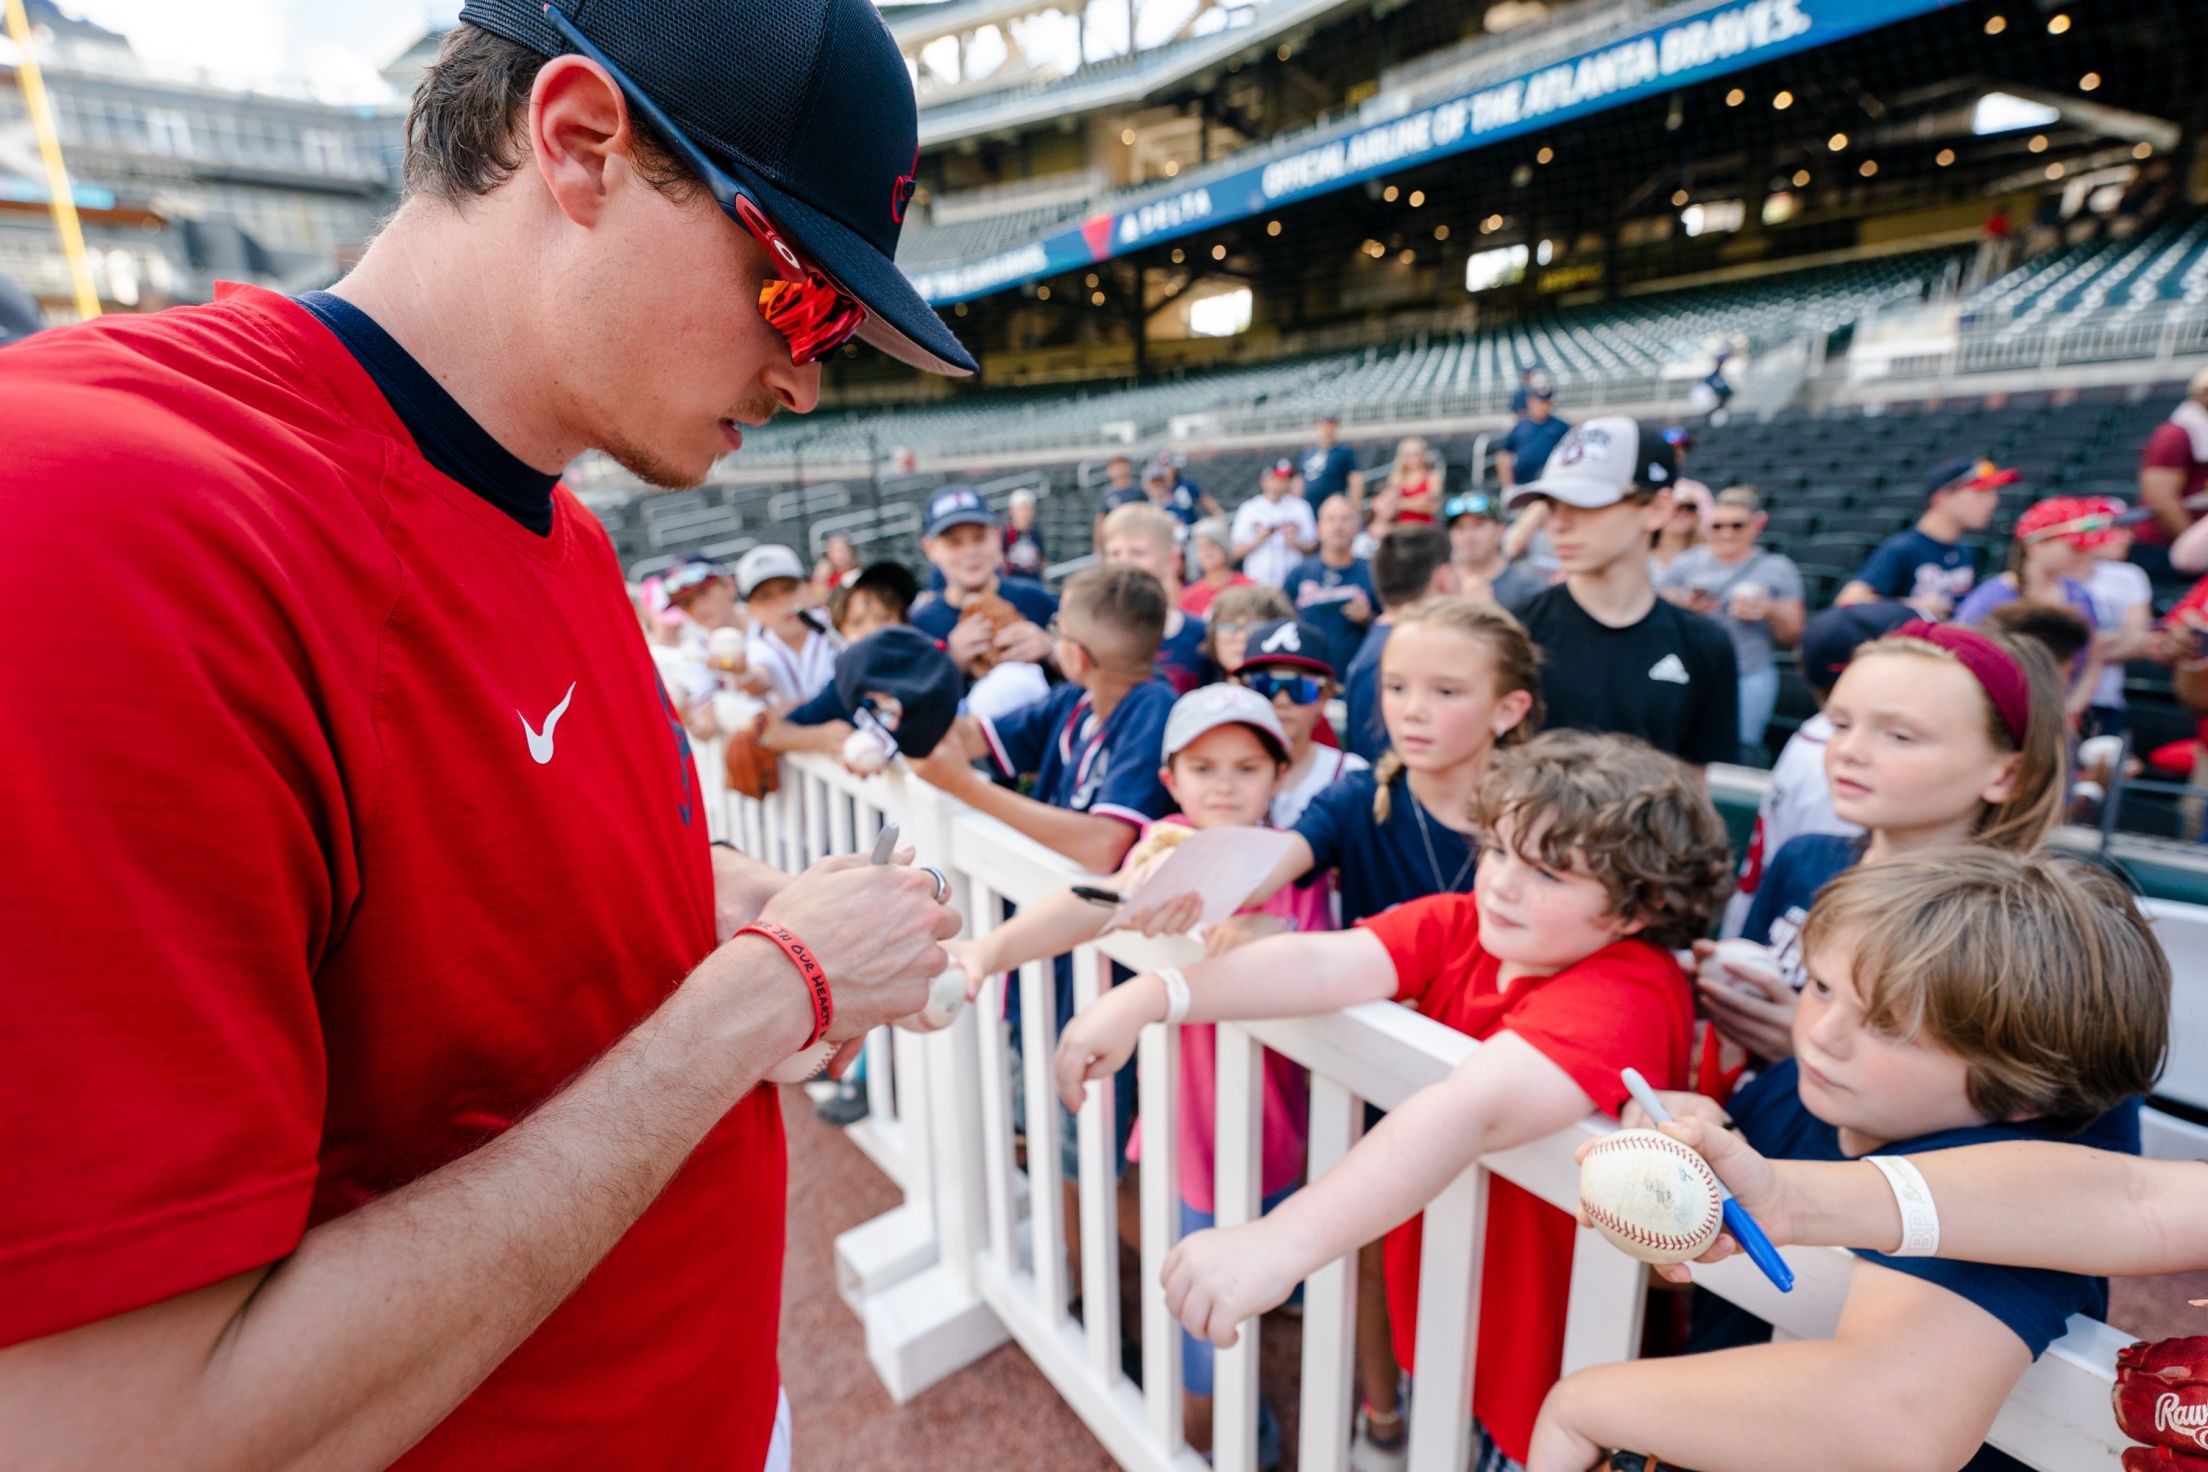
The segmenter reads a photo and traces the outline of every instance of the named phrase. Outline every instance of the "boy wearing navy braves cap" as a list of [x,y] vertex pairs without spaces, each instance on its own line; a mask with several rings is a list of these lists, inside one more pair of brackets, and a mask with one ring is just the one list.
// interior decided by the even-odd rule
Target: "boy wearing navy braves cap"
[[[971,676],[1000,661],[1039,663],[1051,657],[1051,641],[1046,631],[1057,612],[1058,602],[1038,583],[1001,574],[1003,550],[995,516],[972,486],[950,485],[933,492],[923,513],[922,550],[944,580],[943,590],[926,596],[912,609],[911,624],[944,643],[957,666]],[[1016,617],[980,612],[973,618],[964,617],[970,605],[994,606],[1001,601]]]
[[1926,479],[1927,508],[1912,527],[1887,538],[1872,553],[1860,571],[1842,589],[1835,601],[1840,606],[1883,600],[1902,600],[1927,619],[1942,620],[1975,587],[1979,566],[1979,550],[1962,544],[1964,536],[1987,527],[1998,508],[1998,490],[2019,480],[2019,472],[1995,466],[1994,462],[1963,457],[1948,460],[1933,468]]
[[1367,768],[1364,757],[1313,741],[1325,707],[1338,690],[1338,673],[1328,653],[1325,635],[1310,623],[1285,618],[1259,624],[1249,632],[1244,660],[1231,679],[1270,701],[1288,746],[1288,767],[1271,804],[1269,818],[1275,827],[1293,827],[1314,795],[1344,775]]
[[1693,764],[1739,760],[1736,659],[1729,639],[1719,625],[1656,596],[1647,556],[1650,537],[1669,517],[1678,473],[1675,451],[1659,429],[1625,416],[1602,416],[1580,422],[1560,439],[1538,479],[1511,488],[1506,501],[1512,509],[1538,503],[1565,580],[1525,600],[1515,612],[1540,652],[1541,685],[1549,727],[1628,734]]
[[[0,1403],[42,1408],[8,1433],[17,1460],[99,1467],[178,1461],[177,1438],[210,1466],[295,1460],[317,1447],[360,1467],[788,1466],[776,1357],[786,1183],[779,1104],[762,1076],[816,1037],[840,1045],[923,1004],[958,919],[907,865],[825,864],[794,880],[708,843],[708,810],[688,741],[641,640],[609,538],[557,477],[591,447],[655,485],[694,485],[772,413],[814,407],[822,357],[854,339],[933,372],[970,373],[974,362],[893,264],[918,152],[912,81],[869,0],[468,0],[411,103],[401,204],[348,276],[300,299],[227,286],[215,302],[52,329],[0,353],[0,667],[8,671],[0,800],[13,832],[68,834],[68,842],[0,844],[14,968],[42,983],[40,1046],[0,1071],[0,1116],[14,1120],[0,1233],[0,1348],[70,1333],[73,1346],[0,1354]],[[27,722],[17,712],[96,708],[116,660],[163,719],[159,744],[120,724]],[[62,566],[122,595],[57,627],[42,595]],[[116,801],[119,770],[161,803]],[[84,1357],[98,1358],[105,1394],[83,1395]]]

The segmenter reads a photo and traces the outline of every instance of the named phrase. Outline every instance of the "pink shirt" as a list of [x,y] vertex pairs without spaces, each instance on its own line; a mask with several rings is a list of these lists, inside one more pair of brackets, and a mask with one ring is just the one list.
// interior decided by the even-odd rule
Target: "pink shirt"
[[[1214,1212],[1217,1047],[1214,1023],[1190,1023],[1181,1025],[1178,1171],[1181,1197],[1190,1207],[1208,1214]],[[1303,1168],[1307,1134],[1307,1075],[1302,1066],[1267,1049],[1262,1054],[1261,1194],[1269,1197],[1297,1183]],[[1254,911],[1284,918],[1300,933],[1334,930],[1328,879],[1322,878],[1306,886],[1286,886]],[[1142,1124],[1138,1118],[1128,1144],[1127,1159],[1138,1161]],[[1186,825],[1186,818],[1176,815],[1160,821]]]

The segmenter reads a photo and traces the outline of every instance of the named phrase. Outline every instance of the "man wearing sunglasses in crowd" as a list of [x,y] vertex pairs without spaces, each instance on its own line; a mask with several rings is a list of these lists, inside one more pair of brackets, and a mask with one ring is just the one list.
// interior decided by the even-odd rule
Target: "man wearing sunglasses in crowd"
[[[0,879],[18,988],[0,1006],[0,1116],[16,1121],[0,1228],[0,1416],[13,1466],[788,1467],[790,1427],[775,1362],[785,1197],[783,1134],[765,1071],[818,1035],[843,1042],[921,1005],[957,921],[917,869],[834,859],[792,882],[709,842],[693,757],[640,638],[609,540],[556,475],[592,447],[656,485],[693,486],[773,412],[814,407],[821,358],[853,338],[929,371],[969,373],[973,362],[892,264],[916,157],[915,101],[900,53],[868,0],[469,0],[412,103],[402,204],[358,266],[326,294],[225,289],[213,304],[56,330],[0,353],[0,667]],[[120,595],[62,621],[50,611],[88,577]]]
[[1325,635],[1310,623],[1284,619],[1261,623],[1250,629],[1244,661],[1230,678],[1270,700],[1288,742],[1288,768],[1272,800],[1268,819],[1275,828],[1292,828],[1314,796],[1340,778],[1369,766],[1363,757],[1316,743],[1313,738],[1327,703],[1338,692],[1337,671],[1328,656]]

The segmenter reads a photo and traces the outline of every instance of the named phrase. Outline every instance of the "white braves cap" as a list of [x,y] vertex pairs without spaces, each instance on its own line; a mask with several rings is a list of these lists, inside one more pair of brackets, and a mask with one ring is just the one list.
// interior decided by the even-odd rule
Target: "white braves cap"
[[1678,478],[1676,452],[1660,431],[1626,416],[1602,416],[1573,425],[1552,450],[1537,480],[1511,488],[1505,504],[1514,509],[1533,497],[1549,498],[1582,509],[1598,509],[1616,504],[1637,490],[1657,491],[1669,488]]
[[1163,757],[1167,762],[1207,732],[1225,725],[1242,725],[1252,728],[1271,749],[1276,758],[1286,760],[1289,742],[1270,701],[1245,686],[1224,683],[1203,686],[1179,698],[1170,712],[1164,735]]
[[739,596],[747,600],[763,584],[779,577],[803,581],[806,576],[805,568],[795,552],[785,545],[758,545],[743,554],[736,566],[736,579]]

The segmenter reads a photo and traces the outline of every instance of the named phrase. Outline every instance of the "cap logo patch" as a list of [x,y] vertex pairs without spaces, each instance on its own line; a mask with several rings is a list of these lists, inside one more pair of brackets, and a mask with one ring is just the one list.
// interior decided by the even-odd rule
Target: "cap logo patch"
[[893,182],[891,194],[891,213],[893,221],[901,224],[908,206],[916,190],[918,147],[916,143],[912,172],[897,176]]
[[1590,427],[1582,427],[1574,430],[1560,447],[1558,453],[1559,462],[1564,465],[1576,464],[1586,458],[1600,463],[1608,459],[1611,446],[1610,437],[1606,430]]
[[1265,639],[1260,646],[1262,652],[1269,653],[1291,652],[1300,653],[1302,649],[1299,630],[1295,624],[1284,624]]
[[1669,474],[1661,464],[1653,461],[1646,467],[1647,479],[1652,483],[1661,483],[1666,481],[1670,478]]

